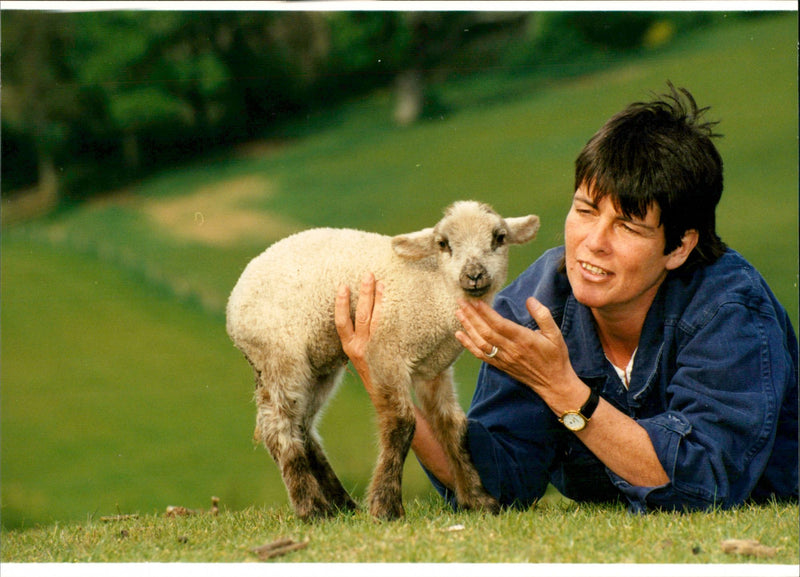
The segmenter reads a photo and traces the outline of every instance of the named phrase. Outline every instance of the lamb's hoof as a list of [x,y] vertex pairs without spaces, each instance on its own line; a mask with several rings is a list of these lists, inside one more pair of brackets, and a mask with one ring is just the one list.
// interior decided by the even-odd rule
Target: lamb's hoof
[[338,512],[338,508],[324,501],[315,500],[298,504],[294,507],[297,515],[303,522],[312,522],[317,520],[321,520],[332,517]]
[[400,500],[394,502],[386,503],[375,501],[372,502],[370,508],[370,514],[374,517],[381,520],[390,521],[396,520],[404,517],[405,513],[402,503]]
[[332,505],[334,512],[331,516],[342,516],[351,515],[359,510],[359,506],[353,501],[348,502],[337,502]]
[[483,492],[476,495],[471,495],[469,499],[465,500],[463,503],[459,503],[462,508],[473,510],[482,511],[493,514],[499,514],[501,510],[501,507],[498,501],[488,493]]
[[489,513],[496,515],[500,513],[501,507],[498,501],[489,495],[482,499],[479,505],[480,509]]
[[352,512],[358,510],[358,505],[349,495],[345,495],[335,500],[334,505],[338,510],[340,512]]

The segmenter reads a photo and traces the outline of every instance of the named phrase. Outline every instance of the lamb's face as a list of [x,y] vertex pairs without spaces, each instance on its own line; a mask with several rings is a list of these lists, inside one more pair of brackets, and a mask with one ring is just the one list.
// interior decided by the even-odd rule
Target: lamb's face
[[441,273],[451,281],[451,286],[459,287],[467,298],[480,298],[497,292],[506,281],[509,244],[521,244],[534,238],[539,226],[539,218],[533,215],[525,217],[504,219],[487,205],[471,201],[462,201],[451,205],[447,210],[444,217],[434,228],[394,238],[395,251],[402,256],[413,258],[436,255]]
[[434,243],[437,250],[441,270],[452,282],[453,286],[459,286],[467,297],[479,298],[491,292],[496,292],[505,282],[507,274],[509,230],[502,218],[487,207],[476,203],[460,203],[451,207],[434,230]]

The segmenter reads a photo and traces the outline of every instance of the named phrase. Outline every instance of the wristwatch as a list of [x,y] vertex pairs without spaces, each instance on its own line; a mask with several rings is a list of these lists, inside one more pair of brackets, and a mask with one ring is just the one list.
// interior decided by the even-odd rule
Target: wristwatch
[[571,431],[576,432],[583,430],[593,414],[599,403],[599,395],[592,389],[589,397],[582,407],[577,411],[572,410],[564,413],[559,420],[565,427]]

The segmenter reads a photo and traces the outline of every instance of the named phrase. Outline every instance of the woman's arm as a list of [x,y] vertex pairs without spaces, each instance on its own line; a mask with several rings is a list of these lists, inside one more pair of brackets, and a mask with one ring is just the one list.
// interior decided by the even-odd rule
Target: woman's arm
[[[547,308],[534,299],[527,299],[527,308],[540,330],[534,331],[506,319],[482,302],[463,303],[457,314],[464,329],[456,334],[460,342],[478,358],[505,372],[537,393],[558,417],[567,411],[579,409],[587,400],[591,389],[574,373],[561,333]],[[668,483],[669,479],[658,458],[646,430],[629,417],[602,399],[586,428],[575,434],[608,468],[634,486],[660,486]],[[488,356],[494,345],[499,349],[494,357]]]

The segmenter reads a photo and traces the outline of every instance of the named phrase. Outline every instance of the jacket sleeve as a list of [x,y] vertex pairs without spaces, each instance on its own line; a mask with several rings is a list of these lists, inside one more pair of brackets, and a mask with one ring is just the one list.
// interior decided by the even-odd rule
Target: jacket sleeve
[[662,487],[634,487],[610,472],[612,480],[626,495],[635,509],[645,510],[649,507],[676,509],[686,508],[703,509],[717,506],[732,507],[746,500],[764,472],[775,442],[781,403],[788,387],[795,386],[796,369],[786,345],[786,335],[774,315],[774,310],[744,302],[727,302],[708,312],[696,326],[677,322],[665,328],[672,333],[676,346],[673,353],[661,359],[661,374],[672,375],[664,387],[666,412],[637,421],[648,433],[661,463],[671,481]]
[[558,439],[563,436],[562,428],[552,412],[534,392],[491,366],[484,364],[480,372],[478,386],[469,415],[468,442],[475,465],[487,490],[498,498],[501,504],[526,508],[530,506],[544,494],[549,482],[549,472],[559,447]]

